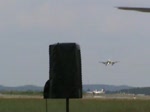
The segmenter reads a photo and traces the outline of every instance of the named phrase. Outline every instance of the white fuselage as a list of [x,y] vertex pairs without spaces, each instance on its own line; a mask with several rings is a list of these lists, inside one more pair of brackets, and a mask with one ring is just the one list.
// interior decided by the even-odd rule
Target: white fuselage
[[95,90],[94,89],[93,94],[101,94],[105,93],[104,90],[104,89],[99,90],[101,91]]

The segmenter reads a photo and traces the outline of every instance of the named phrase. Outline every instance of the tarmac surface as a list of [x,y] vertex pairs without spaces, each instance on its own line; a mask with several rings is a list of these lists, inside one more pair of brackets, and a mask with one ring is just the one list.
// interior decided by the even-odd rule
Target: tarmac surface
[[[138,95],[130,94],[102,94],[98,95],[88,94],[84,94],[83,97],[83,99],[139,99],[150,100],[150,95],[136,94]],[[10,98],[8,99],[15,98],[22,98],[29,99],[33,98],[34,99],[43,99],[43,96],[41,95],[20,95],[6,94],[1,94],[0,92],[0,98]]]
[[141,99],[150,100],[150,95],[136,94],[138,95],[132,94],[104,94],[96,95],[90,94],[86,94],[82,97],[86,99],[86,98],[89,99],[87,98],[101,99]]

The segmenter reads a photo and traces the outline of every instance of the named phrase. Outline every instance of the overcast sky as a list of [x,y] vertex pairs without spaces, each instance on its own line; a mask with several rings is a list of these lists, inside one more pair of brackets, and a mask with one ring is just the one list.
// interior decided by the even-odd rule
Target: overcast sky
[[[144,86],[150,86],[150,13],[144,13],[133,11],[127,11],[119,10],[114,7],[121,6],[133,6],[150,7],[150,0],[49,0],[0,0],[0,85],[11,86],[16,86],[32,84],[33,85],[43,86],[49,77],[49,64],[48,45],[60,42],[75,42],[79,44],[81,48],[82,62],[82,78],[83,84],[101,84],[124,85],[143,87]],[[113,66],[106,66],[97,62],[106,60],[121,61]]]

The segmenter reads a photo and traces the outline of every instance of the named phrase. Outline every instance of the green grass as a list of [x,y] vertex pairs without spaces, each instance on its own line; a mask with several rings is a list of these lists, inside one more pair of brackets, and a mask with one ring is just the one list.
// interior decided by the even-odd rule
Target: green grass
[[[70,112],[149,112],[150,110],[150,101],[146,100],[81,100],[83,101],[78,102],[80,101],[72,102],[75,104],[72,104],[71,109],[72,111]],[[77,106],[79,108],[76,108]],[[75,105],[76,107],[74,107]]]
[[[71,99],[70,102],[70,112],[150,112],[150,100],[122,100],[116,99],[118,100],[108,99]],[[0,99],[0,112],[45,112],[45,100],[41,99],[21,99],[17,98],[19,99]],[[65,112],[65,108],[66,104],[65,99],[63,100],[54,100],[49,99],[48,102],[48,112]]]

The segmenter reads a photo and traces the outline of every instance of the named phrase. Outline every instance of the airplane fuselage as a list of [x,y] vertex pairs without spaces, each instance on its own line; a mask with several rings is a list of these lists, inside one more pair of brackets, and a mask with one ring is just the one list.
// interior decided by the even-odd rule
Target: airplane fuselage
[[97,89],[93,91],[87,91],[88,94],[98,95],[99,94],[104,94],[105,93],[104,89],[98,90]]
[[105,94],[104,89],[103,89],[99,91],[98,90],[94,90],[93,93],[94,94],[104,94],[104,92]]
[[105,62],[99,62],[105,64],[106,66],[109,65],[113,65],[119,61],[113,61],[109,60]]

